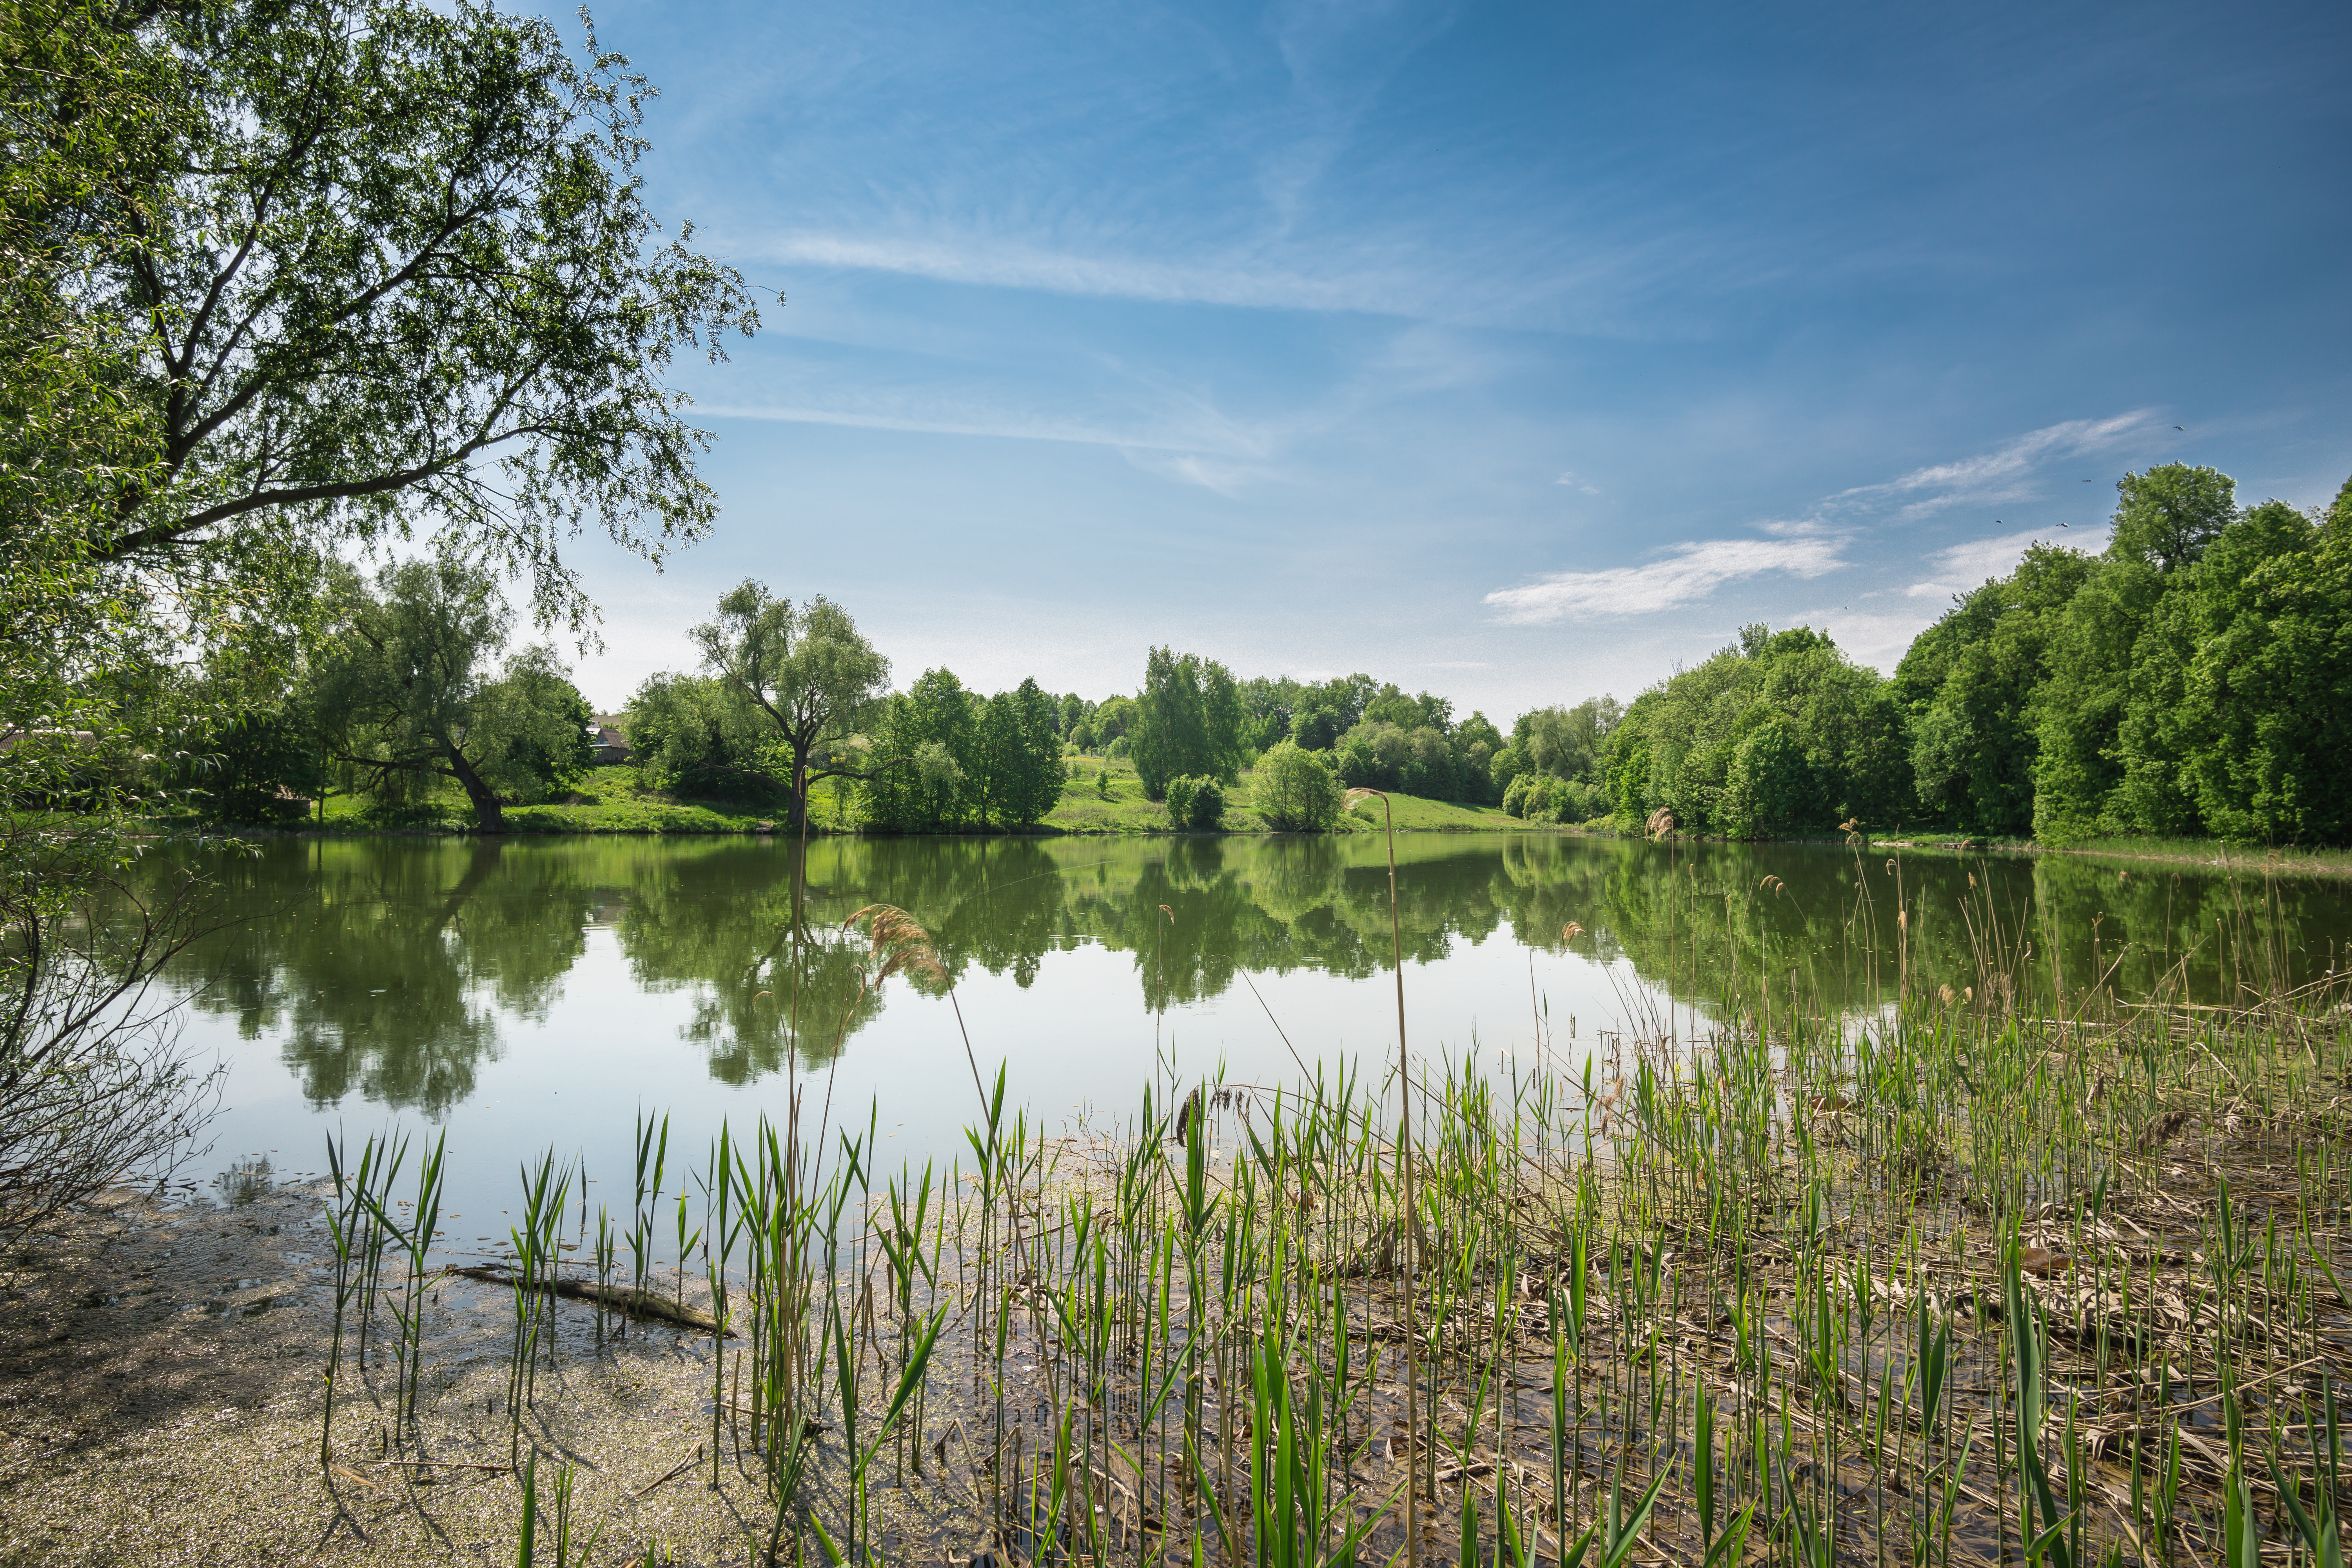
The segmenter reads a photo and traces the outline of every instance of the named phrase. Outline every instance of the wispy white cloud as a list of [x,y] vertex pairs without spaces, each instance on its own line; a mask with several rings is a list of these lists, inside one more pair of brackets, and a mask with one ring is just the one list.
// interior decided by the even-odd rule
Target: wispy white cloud
[[1554,484],[1561,486],[1576,486],[1583,494],[1597,495],[1601,493],[1599,489],[1584,481],[1582,478],[1576,470],[1570,469],[1563,471]]
[[1639,565],[1550,575],[1535,584],[1489,593],[1484,600],[1507,624],[1546,624],[1575,616],[1621,617],[1677,608],[1702,600],[1727,583],[1776,573],[1814,578],[1846,564],[1837,539],[1816,534],[1762,540],[1727,540],[1676,544],[1660,558]]
[[1074,385],[1034,381],[1001,390],[971,374],[961,360],[947,363],[948,378],[919,379],[932,365],[910,352],[894,379],[858,383],[805,374],[786,379],[766,395],[697,403],[696,412],[706,416],[1115,447],[1140,472],[1227,497],[1295,475],[1296,453],[1319,438],[1379,417],[1397,403],[1486,384],[1522,367],[1518,358],[1452,330],[1417,322],[1378,332],[1337,377],[1308,396],[1236,412],[1215,387],[1161,368],[1147,358],[1097,351],[1080,366],[1085,377]]
[[[2054,459],[2102,451],[2128,442],[2156,423],[2152,411],[2140,410],[2105,418],[2072,421],[2035,430],[1967,459],[1919,468],[1893,480],[1840,490],[1824,499],[1810,516],[1756,523],[1764,539],[1683,542],[1642,565],[1548,575],[1535,584],[1494,591],[1484,598],[1505,624],[1544,624],[1572,616],[1621,617],[1675,609],[1698,602],[1729,583],[1772,574],[1813,578],[1848,564],[1843,546],[1875,521],[1908,522],[1955,504],[2010,499],[2027,493],[2039,468]],[[2036,530],[1947,546],[1928,557],[1935,575],[1904,590],[1906,597],[1942,596],[2011,570],[2028,544],[2056,531]],[[2059,535],[2062,542],[2095,550],[2104,542],[2104,531],[2085,530],[2081,539]],[[1882,616],[1873,635],[1891,637],[1900,616]],[[1581,478],[1573,469],[1562,472],[1559,484],[1579,483]]]
[[694,411],[701,416],[822,425],[910,432],[1096,445],[1139,452],[1198,453],[1210,443],[1195,433],[1107,428],[1067,420],[1016,414],[958,411],[903,414],[866,409],[840,409],[799,405],[724,405],[698,404]]
[[1829,510],[1874,509],[1890,502],[1901,502],[1895,521],[1914,521],[1955,505],[1989,503],[2020,499],[2030,493],[2035,470],[2051,460],[2106,452],[2157,426],[2153,410],[2142,409],[2104,418],[2070,421],[2029,432],[1984,453],[1952,462],[1919,468],[1891,481],[1851,489],[1829,498]]
[[1269,218],[1242,237],[1063,222],[1034,231],[917,213],[780,231],[747,228],[717,237],[724,252],[777,268],[813,268],[878,273],[961,285],[1145,302],[1376,316],[1408,321],[1641,339],[1697,337],[1707,331],[1696,311],[1664,304],[1676,282],[1706,270],[1686,233],[1649,237],[1636,223],[1601,228],[1568,242],[1548,239],[1538,258],[1528,257],[1507,227],[1465,244],[1442,245],[1421,230],[1360,226],[1339,233],[1298,234]]
[[1230,462],[1188,451],[1174,451],[1123,446],[1120,452],[1131,465],[1141,470],[1184,484],[1196,486],[1225,498],[1234,498],[1247,485],[1269,478],[1269,470],[1259,465]]
[[1323,0],[1274,5],[1266,18],[1290,81],[1287,100],[1266,120],[1267,136],[1258,160],[1258,183],[1263,197],[1286,230],[1302,215],[1312,191],[1352,141],[1361,118],[1372,108],[1393,76],[1417,50],[1452,26],[1459,8],[1452,5],[1328,3]]
[[1161,302],[1405,315],[1420,313],[1421,279],[1383,268],[1357,268],[1342,263],[1310,271],[1282,264],[1253,250],[1181,261],[1156,260],[1108,250],[1074,251],[982,234],[958,233],[909,237],[796,232],[753,242],[751,248],[769,262],[884,272],[962,284]]

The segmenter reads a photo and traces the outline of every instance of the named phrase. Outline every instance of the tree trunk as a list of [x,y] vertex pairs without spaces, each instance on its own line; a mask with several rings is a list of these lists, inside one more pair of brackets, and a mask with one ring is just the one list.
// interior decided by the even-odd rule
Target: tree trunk
[[445,742],[452,773],[464,789],[475,812],[479,831],[486,834],[504,834],[507,830],[502,810],[502,804],[495,791],[490,788],[456,745]]
[[791,778],[788,784],[788,809],[787,830],[796,836],[802,831],[806,822],[809,784],[808,774],[808,747],[802,746],[795,741],[793,744],[793,760]]

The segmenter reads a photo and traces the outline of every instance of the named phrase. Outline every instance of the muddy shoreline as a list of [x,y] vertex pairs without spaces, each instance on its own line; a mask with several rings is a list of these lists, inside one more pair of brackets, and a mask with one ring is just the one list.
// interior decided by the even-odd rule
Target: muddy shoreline
[[[380,1335],[360,1376],[348,1337],[331,1468],[320,1471],[319,1419],[332,1300],[318,1201],[305,1191],[275,1191],[232,1208],[118,1192],[68,1233],[33,1239],[0,1272],[0,1564],[512,1563],[520,1507],[501,1394],[512,1310],[501,1285],[445,1279],[426,1317],[423,1444],[397,1448],[388,1441],[394,1366]],[[710,1339],[669,1325],[636,1324],[599,1357],[593,1307],[562,1303],[558,1357],[525,1424],[525,1447],[538,1447],[542,1489],[565,1458],[575,1468],[574,1542],[601,1528],[594,1563],[636,1562],[652,1542],[680,1565],[747,1563],[768,1522],[758,1482],[726,1456],[712,1487]]]

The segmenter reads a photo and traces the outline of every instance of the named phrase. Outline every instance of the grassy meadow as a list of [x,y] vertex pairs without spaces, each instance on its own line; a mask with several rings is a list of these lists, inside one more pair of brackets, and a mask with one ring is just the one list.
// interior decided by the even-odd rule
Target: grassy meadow
[[[544,804],[510,806],[504,812],[510,830],[519,833],[747,833],[781,823],[782,807],[754,808],[737,803],[681,799],[647,786],[634,765],[593,768],[562,800]],[[1066,780],[1059,803],[1040,826],[1042,831],[1072,834],[1164,832],[1170,829],[1165,807],[1146,798],[1132,766],[1099,757],[1080,755],[1065,761],[1073,776]],[[453,784],[398,816],[370,815],[362,801],[350,795],[332,795],[310,826],[345,831],[387,830],[469,831],[474,817],[462,794]],[[1460,805],[1400,795],[1393,796],[1397,828],[1424,831],[1529,830],[1533,826],[1494,807]],[[814,789],[812,824],[820,831],[851,831],[856,825],[848,790],[824,784]],[[1249,805],[1255,773],[1245,771],[1228,795],[1227,831],[1265,831],[1265,826]],[[1342,831],[1370,831],[1379,826],[1367,807],[1342,820]]]

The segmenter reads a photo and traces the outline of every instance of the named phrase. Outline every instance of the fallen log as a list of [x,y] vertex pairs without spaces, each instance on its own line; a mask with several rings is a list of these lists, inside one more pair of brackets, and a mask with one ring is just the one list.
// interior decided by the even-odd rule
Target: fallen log
[[[634,1318],[656,1320],[708,1333],[716,1333],[718,1326],[710,1314],[680,1304],[652,1290],[563,1278],[531,1279],[529,1287],[563,1299],[599,1303]],[[508,1271],[482,1266],[452,1266],[444,1270],[448,1275],[513,1288],[519,1281]],[[736,1337],[732,1328],[727,1331],[728,1337]]]

